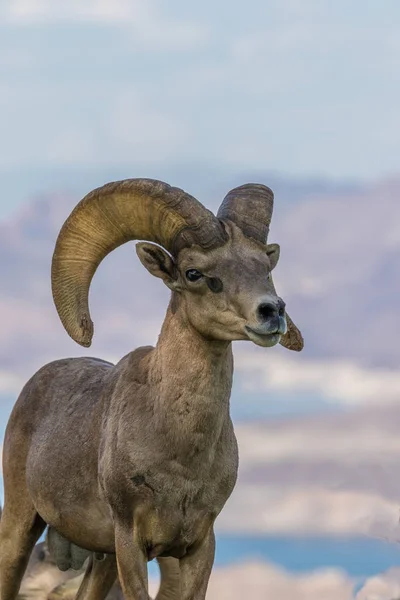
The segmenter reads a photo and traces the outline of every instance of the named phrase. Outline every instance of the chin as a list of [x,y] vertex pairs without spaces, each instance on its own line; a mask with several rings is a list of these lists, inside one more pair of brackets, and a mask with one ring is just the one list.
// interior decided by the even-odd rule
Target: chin
[[269,334],[263,335],[257,334],[249,330],[247,333],[249,340],[259,346],[264,347],[272,347],[276,345],[280,342],[281,336],[279,333]]

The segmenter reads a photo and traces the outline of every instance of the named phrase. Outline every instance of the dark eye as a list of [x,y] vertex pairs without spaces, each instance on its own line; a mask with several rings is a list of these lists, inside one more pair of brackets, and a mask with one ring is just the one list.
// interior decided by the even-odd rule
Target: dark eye
[[38,555],[38,559],[41,563],[42,562],[46,559],[46,554],[44,550],[41,550]]
[[190,269],[186,271],[186,277],[189,281],[194,282],[198,280],[203,277],[202,273],[195,269]]

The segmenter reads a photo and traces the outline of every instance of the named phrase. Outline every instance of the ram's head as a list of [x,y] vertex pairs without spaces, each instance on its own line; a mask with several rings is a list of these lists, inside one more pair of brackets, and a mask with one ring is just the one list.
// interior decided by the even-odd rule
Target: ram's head
[[215,340],[250,340],[261,346],[273,346],[279,342],[288,349],[300,351],[303,347],[302,335],[285,312],[285,303],[276,293],[271,274],[279,259],[279,245],[266,243],[273,207],[273,192],[264,185],[249,184],[233,189],[225,198],[216,217],[189,194],[159,181],[144,179],[131,179],[106,185],[90,193],[78,204],[61,229],[53,256],[52,271],[53,296],[61,321],[71,337],[83,346],[90,346],[93,332],[88,303],[90,282],[100,262],[112,250],[129,240],[147,240],[137,244],[137,254],[148,271],[163,280],[173,293],[171,310],[204,337]]

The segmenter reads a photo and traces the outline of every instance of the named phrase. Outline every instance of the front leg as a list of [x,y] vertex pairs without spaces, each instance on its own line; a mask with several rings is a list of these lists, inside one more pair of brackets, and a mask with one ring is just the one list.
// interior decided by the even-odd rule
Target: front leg
[[137,531],[126,523],[115,522],[115,540],[117,564],[119,579],[123,592],[125,600],[150,600],[148,590],[147,557],[144,549],[138,538]]
[[214,561],[215,551],[215,536],[212,526],[207,535],[201,544],[180,560],[181,584],[182,595],[180,600],[204,600],[206,596],[206,592]]

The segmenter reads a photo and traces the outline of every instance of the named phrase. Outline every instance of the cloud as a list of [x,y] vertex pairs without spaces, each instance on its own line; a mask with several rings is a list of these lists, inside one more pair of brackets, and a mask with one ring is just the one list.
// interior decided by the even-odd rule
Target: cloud
[[321,600],[352,600],[353,581],[338,569],[322,569],[309,573],[294,574],[276,566],[260,562],[248,562],[243,564],[213,569],[207,591],[207,600],[241,600],[247,596],[255,599],[274,598],[281,600]]
[[399,507],[397,502],[387,500],[378,494],[348,490],[330,490],[316,484],[305,486],[281,486],[255,485],[241,483],[234,491],[216,522],[217,531],[250,535],[284,535],[365,536],[382,539],[389,542],[396,542],[400,541]]
[[143,2],[142,0],[115,0],[111,3],[106,0],[9,0],[6,4],[6,13],[11,21],[18,22],[48,22],[70,20],[77,20],[118,21],[129,20],[135,23],[149,16],[149,11],[150,3]]
[[389,571],[375,576],[368,579],[363,587],[356,595],[355,600],[393,600],[400,597],[400,569],[390,569]]
[[[313,465],[321,465],[321,470],[325,469],[324,479],[330,487],[334,485],[327,465],[341,465],[343,475],[347,467],[361,468],[365,465],[369,466],[372,477],[373,469],[378,465],[381,471],[381,479],[385,480],[385,468],[397,463],[400,455],[400,441],[396,430],[391,430],[390,425],[397,410],[394,405],[385,409],[363,407],[359,410],[332,415],[310,416],[286,421],[284,426],[277,427],[273,422],[269,424],[262,423],[258,426],[254,423],[236,425],[236,432],[241,450],[241,468],[246,475],[246,468],[251,472],[256,468],[278,464],[282,466],[278,481],[285,482],[285,477],[290,476],[284,469],[285,465],[302,464],[311,469]],[[344,480],[343,485],[355,486],[357,482]],[[390,470],[387,478],[391,477]],[[379,417],[383,421],[378,423]],[[380,481],[382,491],[383,483]]]
[[400,401],[400,374],[396,371],[383,368],[370,369],[361,367],[351,360],[320,360],[302,359],[301,357],[289,358],[276,354],[267,356],[252,349],[246,350],[242,347],[236,353],[235,367],[241,376],[241,382],[244,390],[252,391],[314,393],[343,405],[358,405],[368,403],[391,401]]
[[7,0],[0,12],[0,17],[11,25],[45,25],[83,23],[92,23],[111,27],[116,25],[130,28],[134,30],[135,41],[151,44],[153,48],[181,49],[196,46],[207,38],[207,32],[205,28],[196,23],[179,19],[172,20],[162,15],[156,2],[149,0],[85,0]]

